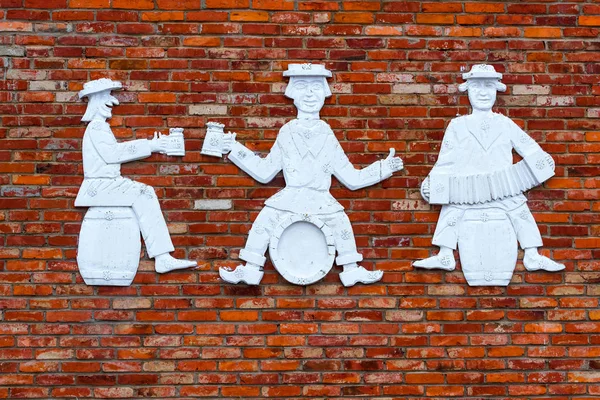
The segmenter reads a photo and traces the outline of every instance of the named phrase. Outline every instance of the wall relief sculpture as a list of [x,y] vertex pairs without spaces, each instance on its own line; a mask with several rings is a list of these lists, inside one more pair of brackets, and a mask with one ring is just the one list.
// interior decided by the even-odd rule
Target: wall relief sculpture
[[271,259],[278,272],[289,282],[300,285],[312,284],[325,276],[332,267],[334,261],[344,267],[339,277],[345,286],[352,286],[359,282],[367,284],[379,281],[384,272],[367,270],[357,264],[364,258],[358,253],[351,224],[341,205],[329,192],[332,174],[349,189],[354,190],[372,185],[390,177],[392,173],[403,168],[402,160],[395,156],[392,148],[388,157],[360,170],[354,168],[328,124],[320,119],[319,114],[326,98],[331,94],[326,78],[332,75],[323,65],[303,64],[290,64],[284,75],[291,78],[284,95],[294,100],[297,111],[297,118],[285,124],[280,130],[277,138],[268,155],[263,159],[235,140],[235,134],[222,135],[223,125],[211,124],[203,146],[203,154],[218,155],[228,153],[231,161],[259,182],[268,183],[282,170],[287,187],[268,199],[252,226],[245,248],[240,251],[240,258],[247,263],[234,269],[220,268],[221,279],[231,283],[259,284],[264,274],[265,254],[268,247]]
[[141,230],[149,257],[155,258],[155,268],[158,273],[195,266],[195,261],[175,259],[170,254],[174,249],[166,223],[161,211],[158,199],[152,187],[120,176],[120,164],[145,158],[156,152],[180,156],[185,154],[182,128],[172,128],[168,137],[156,133],[151,140],[141,139],[118,143],[107,121],[112,115],[111,107],[120,103],[110,92],[122,88],[122,83],[103,78],[86,83],[79,93],[80,98],[88,97],[88,107],[81,121],[89,122],[84,135],[82,148],[84,172],[84,179],[75,201],[76,207],[90,207],[84,218],[79,238],[77,261],[80,272],[86,284],[95,285],[128,286],[134,278],[138,267],[141,246],[140,235]]
[[[453,119],[447,127],[437,162],[421,187],[422,196],[430,203],[443,205],[432,242],[441,249],[437,255],[415,262],[415,268],[454,270],[455,262],[453,251],[458,246],[462,269],[468,283],[472,286],[505,286],[509,284],[517,261],[517,241],[524,250],[524,266],[529,271],[541,270],[558,271],[566,267],[538,253],[542,240],[540,233],[523,192],[542,183],[554,175],[554,160],[537,143],[509,118],[491,111],[498,91],[504,91],[507,87],[499,81],[503,76],[490,65],[474,65],[470,72],[463,74],[464,83],[459,86],[460,91],[467,91],[473,114]],[[524,159],[513,165],[513,149]]]

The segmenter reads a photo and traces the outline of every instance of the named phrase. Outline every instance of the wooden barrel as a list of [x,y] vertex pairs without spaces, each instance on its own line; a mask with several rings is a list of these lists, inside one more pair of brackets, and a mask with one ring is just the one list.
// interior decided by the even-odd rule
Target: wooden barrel
[[133,281],[139,264],[141,245],[140,232],[136,215],[130,207],[91,207],[87,212],[83,221],[79,237],[77,261],[80,273],[87,285],[128,286]]
[[508,215],[501,209],[474,209],[466,211],[460,223],[458,240],[459,252],[463,272],[469,286],[507,286],[511,280],[516,264],[518,251],[516,234]]
[[309,285],[323,278],[332,269],[335,256],[335,247],[333,233],[321,220],[316,217],[307,215],[301,216],[294,214],[281,222],[274,230],[270,239],[269,252],[272,261],[276,269],[288,282],[299,285]]

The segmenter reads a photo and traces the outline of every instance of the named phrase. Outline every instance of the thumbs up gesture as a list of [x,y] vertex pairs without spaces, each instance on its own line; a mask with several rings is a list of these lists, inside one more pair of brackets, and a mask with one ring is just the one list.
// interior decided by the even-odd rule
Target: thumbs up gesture
[[394,148],[390,148],[388,157],[384,160],[384,164],[387,164],[387,167],[390,171],[392,173],[403,169],[403,162],[401,158],[399,157],[395,157],[395,150]]
[[401,158],[395,156],[395,149],[390,147],[388,157],[385,159],[380,161],[381,163],[381,177],[380,181],[388,178],[395,172],[403,169],[403,162]]

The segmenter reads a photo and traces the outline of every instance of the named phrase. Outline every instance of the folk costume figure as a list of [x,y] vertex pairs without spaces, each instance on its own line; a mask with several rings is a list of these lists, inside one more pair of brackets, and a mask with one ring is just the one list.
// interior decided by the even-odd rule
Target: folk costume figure
[[[332,232],[334,249],[337,253],[336,264],[344,267],[339,277],[345,286],[351,286],[359,282],[367,284],[380,281],[383,271],[369,271],[357,264],[364,258],[357,251],[352,226],[342,206],[329,192],[332,174],[349,189],[354,190],[375,184],[391,176],[393,172],[404,168],[401,159],[395,156],[392,148],[388,157],[360,170],[354,168],[328,124],[319,118],[319,113],[326,99],[331,93],[326,79],[332,73],[321,65],[301,64],[291,64],[283,75],[291,78],[284,94],[293,100],[297,110],[297,118],[285,124],[280,130],[276,140],[266,158],[261,158],[235,140],[235,135],[229,135],[227,149],[231,149],[229,159],[259,182],[268,183],[282,170],[287,187],[268,199],[252,226],[245,248],[240,251],[239,257],[247,263],[234,269],[220,268],[220,276],[227,282],[257,285],[264,275],[265,254],[274,231],[280,222],[288,217],[299,216],[307,220],[313,217],[321,221]],[[313,283],[299,278],[292,283],[301,284]]]
[[[528,135],[508,117],[492,112],[497,91],[504,91],[507,87],[499,80],[503,77],[490,65],[474,65],[470,72],[463,74],[464,83],[458,87],[461,92],[467,91],[473,114],[453,119],[447,127],[438,159],[429,175],[422,184],[421,192],[425,200],[433,204],[443,204],[432,242],[441,249],[437,255],[415,262],[414,267],[454,271],[455,263],[453,252],[458,246],[464,273],[469,285],[490,286],[506,286],[511,279],[517,256],[516,241],[524,250],[524,266],[529,271],[541,270],[552,271],[562,270],[566,267],[538,253],[538,249],[542,244],[542,238],[522,192],[543,182],[554,174],[554,163],[551,157]],[[513,165],[513,149],[524,159]],[[497,264],[508,260],[509,268],[499,268]],[[511,240],[514,244],[514,252],[510,248]]]
[[87,82],[79,93],[80,98],[88,97],[88,107],[81,121],[89,122],[84,134],[82,147],[84,174],[84,179],[75,201],[75,207],[109,207],[119,206],[132,208],[136,216],[150,258],[155,258],[155,269],[159,273],[198,265],[195,261],[175,259],[169,254],[174,248],[158,199],[152,187],[121,176],[121,164],[149,157],[153,152],[167,153],[167,142],[156,135],[151,139],[141,139],[118,143],[107,121],[112,117],[112,106],[118,105],[119,101],[112,95],[110,91],[122,89],[122,83],[104,78]]

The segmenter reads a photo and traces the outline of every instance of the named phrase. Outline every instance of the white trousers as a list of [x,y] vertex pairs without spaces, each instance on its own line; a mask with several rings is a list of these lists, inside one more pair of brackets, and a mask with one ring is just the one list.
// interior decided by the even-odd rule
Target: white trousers
[[143,185],[144,189],[132,205],[133,210],[137,217],[149,258],[153,258],[158,255],[175,251],[166,222],[161,210],[159,202],[153,188],[150,186],[139,183],[139,185]]
[[[260,212],[253,224],[248,237],[245,248],[240,251],[239,258],[243,260],[260,266],[264,266],[266,259],[264,256],[269,244],[272,232],[283,219],[295,213],[279,210],[266,205]],[[357,251],[356,244],[350,220],[344,212],[341,211],[330,214],[320,214],[315,216],[325,223],[332,231],[334,235],[334,242],[338,255],[336,259],[336,265],[343,265],[360,262],[364,258]]]
[[[442,246],[454,249],[457,249],[459,225],[467,208],[448,205],[443,205],[433,238],[432,243],[437,246]],[[518,241],[522,249],[542,246],[542,238],[534,218],[526,203],[525,203],[512,210],[506,212],[513,226]],[[486,209],[479,207],[472,208],[481,208],[482,211]]]

